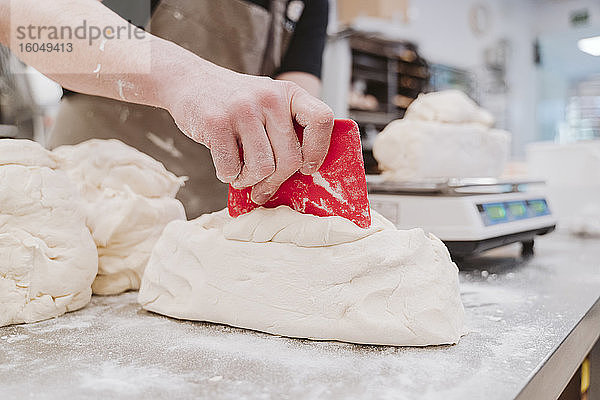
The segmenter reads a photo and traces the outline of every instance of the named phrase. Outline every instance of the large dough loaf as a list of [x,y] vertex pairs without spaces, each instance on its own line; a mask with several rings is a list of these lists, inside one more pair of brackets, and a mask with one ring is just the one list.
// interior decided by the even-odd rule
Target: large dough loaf
[[510,134],[505,131],[491,128],[494,122],[493,116],[457,89],[420,95],[409,107],[403,119],[393,121],[377,136],[373,146],[373,155],[378,162],[385,178],[394,181],[410,181],[426,179],[452,178],[496,177],[502,174],[510,153]]
[[372,228],[363,229],[340,217],[318,217],[299,213],[284,205],[274,209],[259,208],[234,219],[229,216],[226,210],[202,216],[192,221],[174,221],[167,226],[154,248],[141,285],[139,300],[145,309],[177,318],[221,323],[285,336],[373,344],[418,346],[457,343],[463,331],[464,312],[458,288],[458,271],[442,242],[420,229],[401,231],[374,211]]
[[434,178],[461,178],[496,177],[501,175],[509,156],[510,137],[505,131],[487,128],[479,124],[449,124],[432,121],[402,119],[391,122],[378,136],[373,148],[373,153],[385,178],[396,181],[405,181]]

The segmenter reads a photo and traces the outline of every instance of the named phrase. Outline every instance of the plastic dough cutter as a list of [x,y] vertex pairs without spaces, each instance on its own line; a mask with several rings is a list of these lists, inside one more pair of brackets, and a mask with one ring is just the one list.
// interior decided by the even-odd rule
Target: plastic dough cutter
[[[364,229],[370,226],[371,220],[361,143],[359,130],[357,124],[353,120],[335,119],[329,151],[319,171],[311,175],[307,175],[297,172],[284,182],[270,200],[262,206],[269,208],[286,205],[302,213],[320,216],[340,216],[350,220]],[[252,210],[259,206],[251,200],[251,188],[237,189],[229,186],[228,209],[231,216],[236,217]],[[303,127],[296,125],[296,132],[301,143]]]

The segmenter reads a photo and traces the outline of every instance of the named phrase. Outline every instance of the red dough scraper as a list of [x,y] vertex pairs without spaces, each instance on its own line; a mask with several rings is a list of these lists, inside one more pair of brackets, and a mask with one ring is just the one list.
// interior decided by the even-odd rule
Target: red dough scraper
[[[353,222],[360,227],[367,228],[371,225],[371,220],[361,143],[359,129],[355,122],[351,120],[336,119],[334,123],[329,151],[320,169],[312,175],[307,175],[297,172],[284,182],[270,200],[262,206],[269,208],[274,208],[281,205],[286,205],[299,212],[319,216],[341,216]],[[231,216],[236,217],[252,210],[259,206],[251,200],[251,188],[237,189],[229,186],[228,209]],[[295,130],[301,143],[303,128],[297,125]]]

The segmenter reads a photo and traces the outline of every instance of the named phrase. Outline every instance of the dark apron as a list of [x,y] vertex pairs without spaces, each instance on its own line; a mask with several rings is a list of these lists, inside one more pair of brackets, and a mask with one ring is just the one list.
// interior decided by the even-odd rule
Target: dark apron
[[[177,196],[184,204],[188,218],[194,218],[201,214],[225,208],[227,199],[227,185],[217,180],[209,149],[191,140],[180,131],[167,111],[153,107],[123,102],[111,99],[80,94],[73,94],[63,99],[55,124],[46,145],[51,149],[64,144],[76,144],[92,138],[106,139],[117,138],[162,162],[168,170],[180,176],[189,176],[188,180]],[[221,66],[243,73],[257,75],[272,75],[279,65],[292,33],[285,25],[286,0],[272,0],[269,12],[257,5],[240,0],[162,0],[153,14],[148,30],[155,35],[174,42],[201,57]]]

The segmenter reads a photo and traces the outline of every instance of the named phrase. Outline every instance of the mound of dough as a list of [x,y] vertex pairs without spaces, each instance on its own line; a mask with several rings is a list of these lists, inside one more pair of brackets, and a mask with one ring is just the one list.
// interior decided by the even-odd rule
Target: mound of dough
[[54,157],[34,141],[1,139],[0,147],[0,326],[44,320],[84,307],[90,300],[92,283],[97,271],[97,251],[89,231],[85,223],[80,196],[75,186],[64,173],[55,170],[57,164]]
[[419,94],[418,98],[410,104],[404,116],[406,119],[426,121],[432,121],[455,124],[464,123],[474,123],[482,125],[486,127],[492,127],[495,121],[493,115],[488,111],[480,107],[462,91],[458,90],[447,90],[443,91]]
[[405,181],[434,178],[498,177],[503,171],[510,153],[510,134],[505,131],[491,128],[494,121],[490,113],[479,107],[462,92],[453,90],[420,95],[410,106],[403,119],[393,121],[376,137],[373,147],[373,155],[377,160],[385,178],[390,180]]
[[299,213],[285,206],[272,209],[260,208],[234,219],[229,216],[226,210],[204,215],[192,221],[174,221],[169,224],[156,244],[142,281],[138,300],[145,309],[176,318],[214,322],[285,336],[369,344],[420,346],[457,343],[463,331],[464,312],[458,289],[458,271],[442,242],[418,229],[400,231],[378,213],[372,210],[373,224],[367,231],[340,217],[317,217]]
[[98,274],[92,286],[94,294],[116,294],[132,289],[137,290],[153,246],[165,226],[171,221],[186,218],[182,204],[174,197],[185,180],[167,171],[162,164],[149,156],[117,140],[103,140],[93,139],[76,145],[58,147],[53,151],[61,167],[78,186],[86,203],[85,208],[87,223],[97,246],[99,259]]
[[402,119],[391,122],[376,138],[373,148],[373,154],[387,179],[399,181],[434,178],[496,177],[501,174],[508,158],[510,141],[505,131],[490,129],[478,124],[464,124],[454,125],[428,121]]

